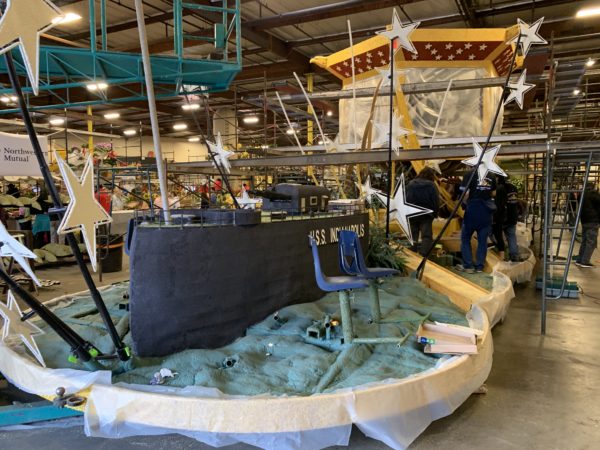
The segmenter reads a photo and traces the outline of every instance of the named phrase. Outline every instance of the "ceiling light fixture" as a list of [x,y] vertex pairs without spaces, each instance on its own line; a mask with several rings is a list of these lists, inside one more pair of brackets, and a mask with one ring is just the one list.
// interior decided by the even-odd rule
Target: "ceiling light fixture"
[[596,7],[583,8],[579,10],[576,14],[576,18],[585,18],[600,15],[600,7],[596,5]]
[[116,119],[120,118],[120,113],[106,113],[105,115],[104,113],[104,118],[109,120]]
[[200,105],[195,103],[190,103],[192,104],[186,104],[182,105],[182,109],[186,111],[195,110],[196,110],[200,109]]
[[242,119],[245,124],[255,124],[259,122],[259,118],[256,116],[246,116]]
[[137,133],[135,129],[127,129],[123,131],[123,134],[126,136],[132,136],[137,134],[135,133]]
[[286,134],[291,135],[295,134],[295,130],[293,128],[289,128],[286,130]]
[[86,85],[86,86],[88,90],[94,92],[100,90],[104,90],[108,88],[108,84],[105,82],[93,82]]
[[334,111],[328,110],[326,114],[328,117],[329,117],[333,116],[333,112]]
[[574,89],[573,91],[573,95],[577,96],[578,95],[582,92],[581,91],[580,89]]
[[188,128],[187,124],[183,123],[176,123],[178,124],[174,124],[173,127],[174,130],[179,131],[185,130]]
[[586,61],[586,66],[589,67],[593,66],[594,65],[596,61],[594,59],[590,58]]
[[4,97],[0,97],[0,101],[3,103],[9,103],[11,101],[9,97],[8,97],[2,96]]
[[200,138],[198,137],[192,137],[188,139],[188,142],[199,142],[200,140]]
[[57,126],[62,125],[65,123],[65,119],[64,118],[56,117],[58,118],[53,118],[49,120],[50,125]]
[[10,101],[15,102],[17,102],[18,99],[17,96],[10,96]]
[[79,14],[72,12],[67,12],[67,13],[52,20],[52,24],[57,25],[61,25],[74,22],[79,20],[82,18]]

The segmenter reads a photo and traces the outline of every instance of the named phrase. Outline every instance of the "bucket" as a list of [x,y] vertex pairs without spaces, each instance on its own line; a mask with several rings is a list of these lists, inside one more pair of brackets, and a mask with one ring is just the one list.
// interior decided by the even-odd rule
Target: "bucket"
[[98,236],[98,253],[100,257],[101,268],[103,273],[107,273],[118,272],[122,270],[123,262],[123,249],[124,245],[123,236],[119,235],[109,235],[108,248],[107,247],[107,236]]

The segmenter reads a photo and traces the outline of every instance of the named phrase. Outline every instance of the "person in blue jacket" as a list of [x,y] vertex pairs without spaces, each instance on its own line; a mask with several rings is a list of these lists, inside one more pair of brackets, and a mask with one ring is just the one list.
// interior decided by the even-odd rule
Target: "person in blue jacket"
[[429,167],[425,167],[406,187],[406,201],[411,204],[432,210],[432,213],[413,217],[409,219],[413,239],[416,244],[421,238],[419,253],[423,256],[427,255],[433,241],[432,224],[433,220],[437,216],[440,204],[439,193],[438,189],[435,183],[435,172],[433,168]]
[[[477,174],[472,178],[470,185],[468,182],[472,171],[464,176],[460,188],[461,191],[467,190],[464,200],[466,204],[465,212],[461,232],[461,252],[463,264],[455,267],[460,271],[465,271],[469,273],[482,272],[485,263],[487,252],[487,242],[492,230],[492,220],[496,207],[494,200],[496,188],[496,180],[489,172],[484,179],[479,180]],[[472,255],[471,238],[474,233],[477,233],[477,248],[474,262]]]

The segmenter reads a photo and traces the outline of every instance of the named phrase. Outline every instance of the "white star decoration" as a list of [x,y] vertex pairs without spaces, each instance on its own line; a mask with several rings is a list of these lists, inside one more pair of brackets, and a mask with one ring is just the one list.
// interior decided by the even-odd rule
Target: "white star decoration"
[[[496,158],[497,154],[501,147],[501,145],[497,145],[497,146],[487,149],[478,168],[478,178],[480,183],[484,180],[489,172],[504,176],[506,177],[506,173],[498,166],[494,160]],[[462,163],[474,167],[477,163],[483,150],[483,148],[473,138],[473,147],[476,155],[468,159],[463,160]]]
[[93,270],[97,271],[96,250],[96,226],[112,222],[111,218],[94,197],[94,183],[93,164],[91,154],[87,159],[79,179],[65,161],[56,154],[57,163],[70,197],[70,202],[58,229],[58,234],[64,234],[80,230],[88,253]]
[[0,248],[0,257],[10,257],[14,259],[37,285],[41,286],[40,282],[32,270],[26,258],[36,259],[36,255],[12,236],[0,221],[0,242],[3,244]]
[[34,339],[34,335],[45,334],[42,330],[30,322],[21,320],[22,313],[12,292],[8,290],[7,304],[0,301],[0,314],[4,319],[4,325],[2,329],[2,340],[4,341],[11,335],[17,335],[31,352],[39,363],[45,367],[45,363],[40,351]]
[[[402,147],[400,143],[400,137],[408,135],[410,131],[400,126],[400,117],[394,112],[392,123],[392,148],[397,155]],[[389,121],[384,121],[382,122],[374,122],[373,124],[377,130],[377,138],[372,140],[372,145],[381,145],[389,141]]]
[[539,35],[538,31],[542,24],[544,19],[544,16],[535,22],[530,26],[519,18],[518,23],[520,34],[516,36],[510,42],[516,42],[520,36],[521,38],[520,43],[524,58],[528,53],[532,44],[547,44],[547,41]]
[[527,92],[535,87],[535,84],[525,83],[527,71],[527,69],[524,69],[519,78],[517,83],[509,83],[508,85],[510,92],[505,101],[504,106],[514,100],[522,110],[523,108],[523,97]]
[[360,192],[360,197],[358,198],[364,199],[371,204],[373,195],[381,194],[381,191],[378,190],[371,187],[370,176],[366,178],[366,179],[364,184],[360,185],[357,183],[355,183]]
[[225,150],[223,146],[222,140],[220,131],[217,136],[216,143],[210,141],[206,141],[214,158],[215,163],[219,165],[228,173],[230,173],[231,167],[229,160],[230,157],[234,155],[234,152]]
[[38,95],[39,77],[39,47],[40,35],[56,25],[56,19],[61,16],[60,10],[48,0],[8,0],[5,12],[0,20],[0,54],[3,54],[15,47],[19,46],[27,72],[34,94]]
[[[411,244],[414,244],[409,222],[410,218],[426,214],[429,214],[433,212],[432,210],[415,205],[406,202],[405,183],[404,174],[402,174],[397,185],[395,195],[390,201],[390,208],[389,215],[391,220],[396,220],[399,224],[402,230]],[[380,191],[376,190],[372,190],[373,192],[385,207],[387,203],[387,196]]]
[[418,53],[409,37],[412,32],[419,26],[420,22],[414,22],[407,25],[403,25],[395,8],[393,12],[392,26],[391,30],[387,30],[378,32],[376,33],[380,35],[386,37],[392,41],[397,38],[399,45],[398,49],[404,48],[412,53]]

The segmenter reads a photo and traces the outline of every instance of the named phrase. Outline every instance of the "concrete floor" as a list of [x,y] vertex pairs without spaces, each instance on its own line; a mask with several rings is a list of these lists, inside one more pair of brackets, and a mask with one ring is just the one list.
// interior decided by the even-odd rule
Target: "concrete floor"
[[[507,319],[493,330],[495,351],[492,371],[487,382],[488,394],[473,395],[452,415],[435,422],[410,446],[410,450],[428,450],[443,447],[466,449],[570,449],[600,449],[600,359],[600,269],[580,269],[573,266],[568,279],[578,282],[584,293],[578,300],[562,300],[550,303],[546,336],[540,336],[540,297],[532,283],[516,287],[516,297],[513,301]],[[15,431],[0,431],[0,450],[55,449],[78,449],[93,450],[117,448],[127,450],[143,447],[153,449],[206,449],[213,448],[179,435],[138,437],[116,440],[86,438],[80,426],[68,428],[50,428]],[[44,299],[85,289],[75,266],[38,272],[41,278],[61,279],[62,286],[44,290],[40,297]],[[389,447],[379,442],[366,438],[359,430],[354,429],[349,449],[383,450]],[[111,283],[127,277],[125,273],[105,275],[105,283]],[[254,448],[246,445],[227,447],[232,450],[244,450]],[[600,255],[597,251],[593,261],[600,266]]]

